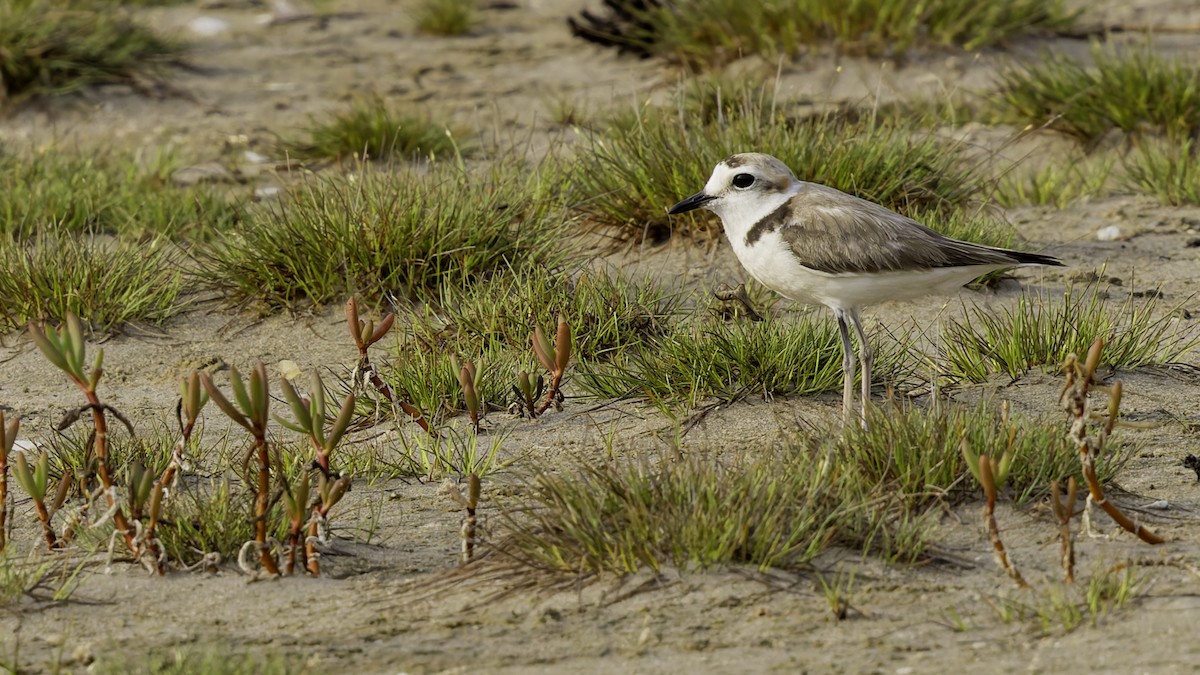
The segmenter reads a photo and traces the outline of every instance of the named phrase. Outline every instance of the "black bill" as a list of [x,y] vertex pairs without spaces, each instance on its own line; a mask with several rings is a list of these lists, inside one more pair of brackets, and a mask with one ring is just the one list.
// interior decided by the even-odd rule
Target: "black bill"
[[693,210],[716,198],[714,196],[708,195],[703,192],[700,192],[685,199],[674,205],[668,212],[671,215],[675,215]]

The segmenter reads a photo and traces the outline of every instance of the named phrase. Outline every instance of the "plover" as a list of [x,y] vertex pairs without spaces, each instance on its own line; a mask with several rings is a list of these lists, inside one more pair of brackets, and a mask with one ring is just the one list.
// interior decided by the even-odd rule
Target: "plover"
[[798,180],[783,162],[767,154],[748,153],[731,155],[716,166],[704,190],[675,204],[668,213],[678,214],[702,207],[719,215],[727,237],[742,266],[759,282],[795,302],[829,306],[837,319],[843,350],[843,415],[849,421],[853,405],[854,356],[849,330],[852,325],[860,345],[862,420],[865,425],[873,355],[861,323],[860,308],[873,304],[914,299],[931,294],[952,292],[973,279],[996,270],[1029,265],[1063,265],[1051,256],[989,247],[951,239],[882,206],[823,185]]

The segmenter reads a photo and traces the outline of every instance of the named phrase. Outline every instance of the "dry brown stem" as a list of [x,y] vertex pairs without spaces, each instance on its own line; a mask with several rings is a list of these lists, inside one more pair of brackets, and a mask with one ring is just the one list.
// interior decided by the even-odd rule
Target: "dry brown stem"
[[1122,385],[1119,380],[1105,390],[1109,395],[1108,416],[1104,426],[1096,437],[1089,436],[1088,422],[1091,417],[1089,397],[1095,371],[1099,364],[1103,347],[1103,338],[1097,338],[1089,350],[1086,360],[1081,366],[1074,355],[1068,357],[1066,368],[1066,382],[1060,398],[1063,407],[1073,419],[1070,431],[1070,436],[1078,448],[1082,472],[1088,487],[1090,500],[1102,508],[1116,523],[1148,544],[1160,544],[1165,541],[1153,532],[1129,518],[1114,504],[1107,500],[1095,470],[1095,461],[1105,449],[1108,437],[1117,421],[1122,393]]
[[1073,516],[1077,498],[1077,484],[1073,476],[1068,479],[1066,502],[1062,502],[1059,483],[1055,480],[1051,485],[1051,506],[1059,524],[1061,548],[1061,564],[1064,570],[1065,582],[1069,584],[1074,584],[1074,567],[1075,559],[1073,543],[1073,537],[1070,530],[1070,521]]
[[463,521],[462,530],[462,563],[465,564],[473,560],[477,534],[477,524],[476,511],[481,489],[481,482],[478,475],[471,473],[468,479],[468,493],[465,508],[467,514]]
[[1002,541],[994,514],[997,492],[994,476],[995,467],[992,458],[986,455],[979,455],[979,466],[980,482],[985,492],[986,500],[983,512],[985,523],[996,561],[1015,582],[1022,588],[1028,587],[1027,582],[1011,562]]

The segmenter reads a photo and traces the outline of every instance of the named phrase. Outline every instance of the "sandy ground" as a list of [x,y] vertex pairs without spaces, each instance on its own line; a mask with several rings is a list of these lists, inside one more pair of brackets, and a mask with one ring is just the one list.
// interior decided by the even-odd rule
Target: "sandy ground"
[[[957,562],[893,567],[848,551],[830,551],[817,562],[818,571],[857,570],[850,619],[834,621],[813,574],[680,573],[596,581],[563,590],[502,594],[506,582],[456,575],[459,516],[433,484],[397,480],[355,489],[346,506],[336,553],[325,557],[327,577],[250,583],[234,569],[154,578],[131,566],[88,564],[70,603],[25,602],[0,612],[0,665],[35,672],[82,669],[92,661],[137,666],[176,650],[286,657],[294,667],[320,672],[839,672],[916,673],[968,668],[981,672],[1193,673],[1200,659],[1194,628],[1200,616],[1200,538],[1195,534],[1200,486],[1181,458],[1200,451],[1196,353],[1185,358],[1192,367],[1125,373],[1127,415],[1157,426],[1124,434],[1141,449],[1119,478],[1120,500],[1168,538],[1166,546],[1148,548],[1097,516],[1099,538],[1079,537],[1080,573],[1125,563],[1142,578],[1139,596],[1122,612],[1068,634],[1039,632],[1034,621],[1004,622],[995,607],[1007,598],[1035,602],[1057,577],[1057,538],[1045,508],[999,509],[1012,555],[1041,590],[1021,595],[996,568],[974,503],[943,513],[939,541]],[[276,137],[366,91],[425,106],[437,115],[547,146],[563,132],[549,121],[554,104],[569,100],[587,109],[666,97],[679,76],[654,62],[626,59],[571,39],[563,19],[585,5],[577,0],[522,0],[511,10],[488,10],[476,35],[448,39],[417,36],[404,3],[364,0],[340,1],[331,17],[266,26],[263,6],[235,1],[145,11],[159,27],[184,28],[199,15],[224,19],[230,30],[198,41],[195,72],[181,72],[171,83],[189,96],[148,99],[114,87],[38,106],[0,121],[0,142],[140,147],[174,143],[204,161],[218,159],[226,146],[269,148]],[[1069,263],[1067,272],[1023,272],[993,292],[962,291],[965,302],[1002,308],[1023,288],[1060,292],[1069,275],[1103,268],[1129,291],[1161,290],[1167,303],[1200,318],[1195,277],[1200,265],[1200,209],[1167,209],[1146,198],[1118,197],[1062,210],[1024,208],[1008,215],[1023,237]],[[104,342],[109,402],[143,423],[169,419],[179,375],[217,359],[232,363],[294,361],[304,369],[353,365],[339,311],[310,316],[253,318],[210,311],[189,312],[156,334],[121,334]],[[604,452],[603,437],[614,431],[619,453],[653,452],[671,444],[675,427],[658,413],[635,404],[569,400],[565,410],[533,424],[495,414],[488,426],[509,432],[503,452],[518,461],[488,489],[502,495],[540,468],[567,468]],[[904,67],[818,56],[781,70],[781,95],[814,100],[884,100],[902,93],[986,89],[999,64],[1017,54],[1034,54],[1048,43],[1030,41],[1005,54],[919,56]],[[833,420],[838,401],[827,397],[781,401],[751,400],[715,410],[683,438],[684,451],[762,447],[790,428]],[[74,394],[21,334],[0,341],[0,403],[19,414],[30,436],[48,433]],[[1102,3],[1088,14],[1089,25],[1153,29],[1163,51],[1199,54],[1200,14],[1191,2]],[[697,288],[742,279],[736,262],[723,243],[709,250],[677,244],[619,254],[612,261],[639,270],[665,270]],[[990,392],[1033,414],[1053,414],[1059,383],[1050,375],[1033,373],[1017,382],[959,389],[953,394],[967,400]],[[875,308],[868,320],[932,331],[963,304],[954,299]],[[1034,156],[1062,146],[1045,136],[1005,152]],[[1112,224],[1123,228],[1124,241],[1098,242],[1094,232]],[[1054,48],[1085,55],[1087,41],[1057,39]],[[1180,329],[1195,335],[1200,319],[1178,318]],[[28,503],[18,503],[18,521],[28,522]],[[1167,510],[1136,510],[1165,499]],[[734,68],[770,68],[775,65],[740,62]],[[362,442],[395,445],[386,437]]]

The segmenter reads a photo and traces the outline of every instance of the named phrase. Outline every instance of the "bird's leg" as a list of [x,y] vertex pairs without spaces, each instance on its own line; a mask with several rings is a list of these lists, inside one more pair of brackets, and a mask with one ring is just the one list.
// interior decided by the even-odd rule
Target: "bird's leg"
[[843,411],[844,423],[848,424],[851,420],[854,394],[853,388],[854,372],[855,366],[853,348],[850,338],[847,322],[848,316],[844,309],[834,309],[843,348],[843,356],[842,365],[844,378],[843,383]]
[[862,325],[858,310],[854,310],[848,315],[854,327],[859,343],[859,350],[861,373],[861,421],[865,430],[867,424],[867,408],[870,398],[870,393],[872,381],[873,352]]

